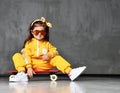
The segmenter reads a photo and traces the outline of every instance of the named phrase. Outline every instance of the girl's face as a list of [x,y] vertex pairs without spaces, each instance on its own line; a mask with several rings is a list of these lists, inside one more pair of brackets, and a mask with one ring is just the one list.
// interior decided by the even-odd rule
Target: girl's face
[[34,27],[34,29],[30,32],[33,34],[34,38],[38,39],[36,40],[41,40],[45,37],[46,33],[45,28],[44,27],[39,25],[39,26]]

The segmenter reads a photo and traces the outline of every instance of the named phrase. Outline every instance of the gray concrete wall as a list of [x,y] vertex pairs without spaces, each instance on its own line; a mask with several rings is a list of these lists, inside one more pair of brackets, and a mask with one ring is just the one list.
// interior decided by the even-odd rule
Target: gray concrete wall
[[6,74],[6,70],[14,68],[12,61],[12,56],[15,52],[19,52],[21,50],[23,43],[27,36],[27,30],[30,22],[33,20],[42,16],[46,17],[53,25],[53,27],[50,32],[50,39],[51,43],[57,47],[59,51],[60,54],[67,60],[71,63],[72,67],[76,67],[84,65],[88,66],[84,74],[120,74],[120,0],[1,0],[0,3],[0,58],[0,74]]

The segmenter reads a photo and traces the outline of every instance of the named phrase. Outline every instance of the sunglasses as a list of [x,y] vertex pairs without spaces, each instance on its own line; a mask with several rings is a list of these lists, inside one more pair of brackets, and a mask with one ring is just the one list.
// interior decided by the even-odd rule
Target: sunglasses
[[44,30],[35,30],[33,31],[34,35],[38,35],[40,32],[41,35],[45,35],[46,33],[46,31]]

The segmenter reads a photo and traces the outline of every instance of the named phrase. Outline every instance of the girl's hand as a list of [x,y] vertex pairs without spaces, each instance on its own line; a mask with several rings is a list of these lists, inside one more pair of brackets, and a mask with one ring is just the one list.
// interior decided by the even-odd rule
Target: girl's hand
[[48,61],[50,59],[50,55],[48,54],[43,54],[41,57],[43,61]]
[[33,73],[34,75],[35,73],[32,68],[28,68],[27,70],[27,74],[31,79],[33,77]]

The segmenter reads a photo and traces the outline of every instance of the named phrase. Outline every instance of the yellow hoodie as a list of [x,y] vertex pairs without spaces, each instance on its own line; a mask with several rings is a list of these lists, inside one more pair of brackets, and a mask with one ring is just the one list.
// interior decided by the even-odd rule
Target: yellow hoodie
[[41,57],[43,54],[47,54],[47,52],[50,56],[50,58],[52,58],[57,55],[58,55],[58,51],[57,51],[56,47],[53,46],[50,42],[42,40],[43,41],[40,41],[34,38],[32,38],[32,40],[26,43],[25,46],[25,47],[22,51],[22,53],[24,57],[24,59],[27,65],[26,66],[27,68],[32,67],[32,63],[33,65],[37,63],[35,61],[39,59],[40,62]]

